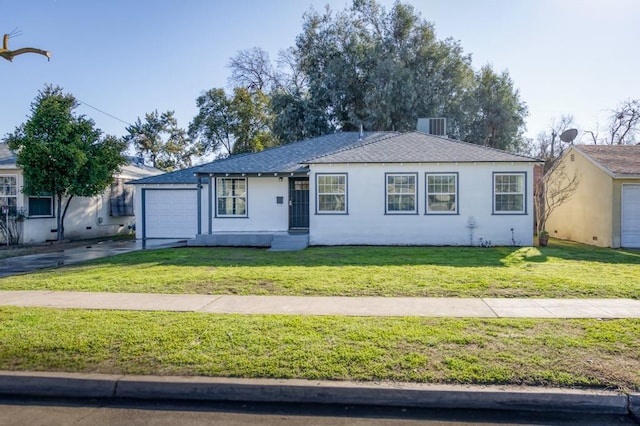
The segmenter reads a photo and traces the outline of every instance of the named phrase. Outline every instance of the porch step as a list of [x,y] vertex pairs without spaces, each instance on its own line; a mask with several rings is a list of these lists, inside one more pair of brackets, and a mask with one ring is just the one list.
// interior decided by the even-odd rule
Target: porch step
[[308,247],[309,243],[309,234],[277,234],[273,236],[273,239],[269,251],[297,251],[302,250]]

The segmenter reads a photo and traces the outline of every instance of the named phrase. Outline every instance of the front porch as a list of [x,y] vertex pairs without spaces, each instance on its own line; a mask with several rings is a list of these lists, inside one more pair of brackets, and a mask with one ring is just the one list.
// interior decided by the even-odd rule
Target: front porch
[[309,245],[309,236],[308,232],[291,232],[266,231],[262,232],[219,232],[208,234],[198,234],[195,238],[187,242],[187,246],[216,246],[239,247],[268,247],[273,251],[290,251],[301,250],[305,248]]

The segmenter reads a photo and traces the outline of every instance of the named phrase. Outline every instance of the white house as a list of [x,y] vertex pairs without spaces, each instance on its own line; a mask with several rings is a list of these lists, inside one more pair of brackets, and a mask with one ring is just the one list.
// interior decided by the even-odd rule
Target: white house
[[533,245],[533,167],[537,160],[503,151],[419,132],[399,133],[395,132],[357,133],[344,132],[310,139],[256,153],[239,155],[182,171],[146,178],[133,182],[137,186],[135,207],[141,214],[136,232],[138,238],[186,238],[193,245],[238,245],[286,247],[290,239],[294,245]]
[[[132,180],[162,174],[161,170],[138,163],[132,158],[132,162],[123,167],[112,185],[101,194],[95,197],[73,197],[65,218],[65,238],[74,239],[82,239],[113,235],[131,232],[135,220],[133,203],[135,187],[127,183]],[[26,220],[22,221],[21,243],[36,243],[57,239],[57,223],[54,199],[52,195],[44,194],[38,197],[28,196],[21,191],[24,183],[22,171],[16,164],[16,156],[8,147],[6,143],[0,143],[0,206],[7,206],[11,214],[21,211],[26,215]],[[6,242],[4,235],[0,235],[0,239]]]

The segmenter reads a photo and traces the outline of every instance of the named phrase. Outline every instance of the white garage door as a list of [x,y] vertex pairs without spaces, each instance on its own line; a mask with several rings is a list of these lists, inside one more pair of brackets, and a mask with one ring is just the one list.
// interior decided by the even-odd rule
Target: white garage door
[[622,217],[621,242],[623,247],[640,248],[640,184],[627,184],[622,186]]
[[164,190],[146,189],[144,193],[145,197],[145,217],[144,230],[145,238],[194,238],[197,233],[197,192],[195,189],[173,190]]

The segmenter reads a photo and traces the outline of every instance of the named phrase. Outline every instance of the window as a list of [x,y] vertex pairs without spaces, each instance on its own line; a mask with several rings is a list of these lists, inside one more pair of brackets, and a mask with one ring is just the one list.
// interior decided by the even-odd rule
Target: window
[[316,184],[317,182],[317,213],[347,213],[347,178],[346,174],[340,174],[338,175],[317,175]]
[[386,174],[386,213],[393,214],[398,214],[417,213],[416,199],[417,185],[417,174]]
[[29,217],[53,217],[53,196],[42,196],[40,197],[28,197],[28,211]]
[[246,199],[247,189],[246,178],[217,178],[217,216],[240,217],[246,217],[247,213],[246,204]]
[[525,214],[525,173],[494,173],[494,214],[511,214],[516,213]]
[[128,216],[134,216],[134,190],[133,185],[124,185],[124,179],[116,179],[112,184],[110,190],[110,215],[115,217]]
[[9,206],[9,215],[15,216],[17,212],[17,175],[0,175],[0,206],[4,207],[5,206]]
[[449,174],[427,174],[427,214],[457,214],[457,173],[451,173]]

